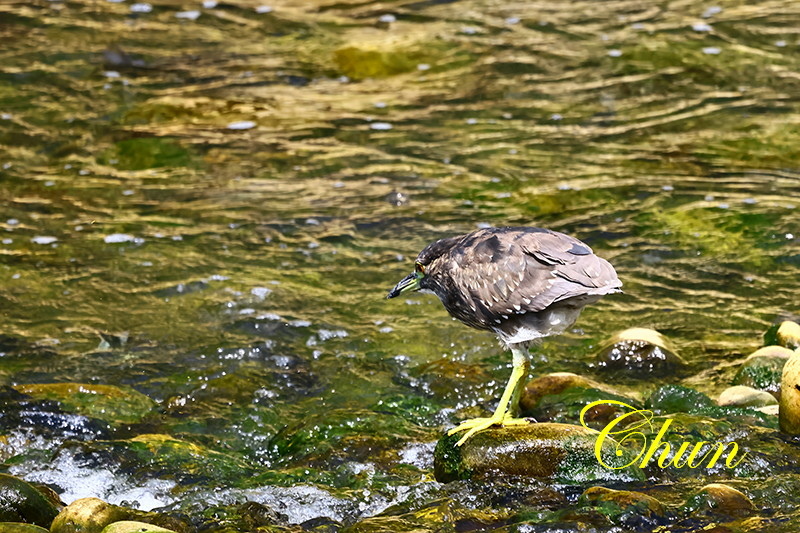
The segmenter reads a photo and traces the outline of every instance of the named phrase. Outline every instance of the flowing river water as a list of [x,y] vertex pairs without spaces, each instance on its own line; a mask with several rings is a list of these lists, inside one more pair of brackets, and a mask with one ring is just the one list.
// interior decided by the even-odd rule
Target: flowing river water
[[[9,0],[0,8],[0,386],[28,387],[50,403],[0,416],[3,470],[57,487],[66,502],[86,496],[203,516],[211,522],[245,499],[260,502],[283,514],[286,525],[326,519],[364,531],[447,530],[453,523],[506,525],[510,497],[498,487],[436,483],[432,477],[432,448],[446,426],[494,407],[509,373],[510,358],[492,336],[453,322],[432,295],[385,300],[386,292],[413,267],[413,258],[428,242],[488,225],[536,225],[574,234],[615,265],[625,290],[586,309],[574,329],[537,347],[536,373],[571,371],[647,394],[664,383],[686,384],[715,398],[772,323],[797,316],[800,272],[800,6],[796,1],[552,1],[437,0],[373,2],[310,0],[179,2]],[[593,365],[595,349],[614,332],[633,326],[656,328],[675,343],[688,365],[677,375],[604,375]],[[800,480],[797,467],[751,486],[767,500],[757,507],[777,531],[796,531],[800,518],[767,497]],[[545,531],[543,511],[518,518],[520,531]],[[677,501],[697,486],[684,480],[663,497]],[[566,507],[577,496],[567,490],[547,509]],[[60,383],[84,384],[84,390],[36,386]]]

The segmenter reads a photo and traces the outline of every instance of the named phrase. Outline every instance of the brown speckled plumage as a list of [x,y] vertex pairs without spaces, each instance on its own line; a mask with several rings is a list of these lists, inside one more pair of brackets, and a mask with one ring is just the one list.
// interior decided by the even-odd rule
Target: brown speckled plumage
[[447,434],[464,433],[455,445],[461,447],[472,435],[495,426],[527,424],[529,420],[516,418],[519,413],[519,402],[530,367],[528,344],[535,339],[561,332],[574,323],[583,307],[609,293],[619,292],[621,284],[612,266],[605,260],[595,255],[585,243],[562,233],[534,227],[484,228],[466,235],[439,240],[429,245],[418,255],[414,272],[401,280],[386,296],[392,298],[411,291],[420,290],[434,292],[452,316],[472,327],[496,333],[508,346],[512,353],[512,372],[498,404],[491,417],[465,420]]
[[507,343],[517,343],[560,332],[573,323],[583,307],[609,293],[618,292],[622,284],[610,263],[594,254],[589,246],[574,238],[559,232],[534,227],[504,227],[482,229],[466,235],[436,241],[421,251],[416,261],[422,266],[425,275],[420,281],[420,288],[434,292],[451,315],[471,327],[495,332]]

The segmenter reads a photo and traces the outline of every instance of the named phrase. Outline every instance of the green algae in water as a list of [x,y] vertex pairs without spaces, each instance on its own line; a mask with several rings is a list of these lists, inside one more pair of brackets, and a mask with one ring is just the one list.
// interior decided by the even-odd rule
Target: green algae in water
[[645,403],[645,407],[659,413],[695,412],[710,408],[714,406],[714,402],[707,395],[688,387],[677,385],[665,385],[654,391]]
[[759,356],[747,360],[740,368],[733,380],[732,385],[745,385],[757,389],[775,393],[780,390],[782,371],[787,359],[779,357],[771,357]]
[[99,158],[103,164],[110,165],[123,170],[140,170],[166,167],[170,168],[190,166],[194,159],[192,153],[181,145],[177,140],[159,137],[141,137],[119,141]]
[[53,383],[51,384],[34,384],[18,385],[14,387],[17,391],[37,399],[46,399],[58,401],[64,410],[106,421],[111,424],[121,424],[138,422],[151,413],[155,406],[155,402],[148,397],[130,388],[107,385],[82,384],[78,383]]

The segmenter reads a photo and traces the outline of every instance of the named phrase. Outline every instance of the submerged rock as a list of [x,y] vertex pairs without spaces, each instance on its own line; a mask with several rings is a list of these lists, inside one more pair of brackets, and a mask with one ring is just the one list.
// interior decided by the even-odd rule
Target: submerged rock
[[668,514],[665,505],[657,499],[642,493],[633,491],[615,490],[599,486],[587,488],[579,499],[579,504],[589,504],[600,507],[602,513],[610,517],[614,523],[619,522],[625,515],[634,515],[647,518],[664,517]]
[[626,451],[616,448],[612,439],[606,439],[602,447],[602,458],[604,463],[615,468],[608,468],[600,464],[594,452],[599,432],[580,426],[556,423],[533,423],[529,424],[492,428],[475,434],[461,446],[455,446],[461,434],[443,437],[437,445],[434,456],[434,473],[438,481],[447,482],[459,479],[480,479],[493,478],[500,475],[548,479],[563,483],[581,483],[589,481],[611,481],[643,479],[643,473],[637,468],[624,466],[633,460]]
[[800,324],[792,321],[784,321],[779,325],[776,335],[778,344],[792,350],[797,350],[800,346]]
[[109,426],[102,421],[79,415],[65,413],[57,403],[51,400],[39,400],[18,392],[9,386],[0,386],[0,432],[15,431],[29,432],[47,438],[51,437],[75,439],[79,440],[100,439],[107,437],[109,433]]
[[741,385],[768,392],[777,398],[780,397],[782,369],[788,358],[784,349],[777,347],[765,347],[750,355],[741,366],[733,380],[733,385]]
[[36,399],[58,401],[64,410],[114,424],[134,423],[139,421],[155,407],[155,402],[145,395],[130,388],[107,385],[72,383],[50,383],[48,384],[27,384],[17,385],[13,387],[16,391]]
[[631,328],[615,334],[599,351],[596,356],[598,368],[617,369],[623,369],[642,374],[665,373],[686,365],[685,361],[678,355],[677,351],[668,339],[658,332],[647,328]]
[[[42,491],[22,479],[6,474],[0,474],[0,522],[24,522],[48,528],[63,506],[60,502],[54,501],[50,493]],[[7,531],[0,527],[0,531]]]
[[755,509],[749,498],[737,489],[721,483],[712,483],[703,487],[696,493],[689,498],[682,508],[685,513],[693,515],[702,514],[709,512],[735,517],[742,517],[751,514]]
[[774,396],[768,392],[741,385],[737,385],[724,390],[720,395],[717,401],[718,405],[723,406],[754,407],[762,407],[771,405],[775,405],[778,403]]
[[232,454],[220,452],[190,441],[163,434],[149,434],[145,433],[129,439],[98,442],[81,443],[79,450],[83,454],[94,454],[100,457],[112,457],[109,463],[114,464],[125,471],[142,478],[148,478],[155,471],[167,476],[177,483],[195,483],[201,479],[212,479],[221,484],[231,483],[233,479],[254,475],[256,470]]
[[779,412],[779,422],[781,431],[791,435],[796,435],[800,434],[800,352],[796,352],[786,363],[783,369],[781,386],[782,392],[780,397]]
[[369,78],[381,78],[415,70],[418,63],[419,54],[401,49],[378,49],[351,45],[337,49],[334,53],[334,60],[339,71],[350,78],[358,80]]

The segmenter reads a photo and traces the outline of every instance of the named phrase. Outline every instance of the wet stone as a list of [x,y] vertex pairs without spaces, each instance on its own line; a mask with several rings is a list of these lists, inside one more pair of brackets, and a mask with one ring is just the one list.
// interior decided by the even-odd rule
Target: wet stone
[[682,508],[683,513],[694,516],[707,513],[734,517],[743,517],[752,514],[755,509],[749,498],[739,490],[721,483],[712,483],[703,487],[689,498]]
[[[171,531],[175,533],[189,533],[193,529],[181,521],[167,515],[151,512],[146,512],[110,504],[97,498],[81,498],[73,502],[61,511],[52,522],[49,533],[103,533],[109,525],[123,521],[134,521],[146,524],[150,527],[157,526],[163,529],[149,529],[148,531],[156,532]],[[112,533],[123,533],[129,530],[112,531]]]
[[587,489],[579,498],[579,504],[593,506],[598,509],[615,523],[622,524],[639,522],[638,518],[663,518],[667,516],[667,509],[665,505],[655,498],[639,492],[622,490],[615,490],[600,486],[595,486]]
[[779,422],[781,431],[790,435],[800,435],[800,352],[796,352],[786,363],[783,368],[781,386],[782,392],[780,397],[779,414]]
[[[499,475],[553,480],[562,483],[580,483],[592,481],[627,481],[644,478],[642,472],[637,468],[608,469],[599,463],[594,451],[599,432],[580,426],[556,423],[533,423],[525,425],[518,425],[493,428],[477,433],[460,446],[455,445],[462,435],[445,436],[437,444],[434,461],[435,478],[442,483],[462,479],[492,479]],[[613,441],[607,439],[604,443],[602,455],[605,465],[622,466],[632,461],[625,451],[619,450],[621,455],[617,456]]]
[[800,346],[800,324],[792,321],[784,321],[778,328],[776,335],[778,344],[791,350],[797,350]]
[[248,501],[241,505],[238,510],[245,527],[249,530],[253,530],[259,527],[285,523],[286,519],[286,515],[280,515],[271,508],[263,504],[252,501]]
[[774,396],[768,392],[755,389],[751,387],[741,385],[737,385],[724,390],[720,395],[717,401],[718,405],[723,406],[754,407],[762,407],[771,405],[775,405],[778,403]]
[[254,474],[253,469],[232,454],[219,452],[189,441],[163,434],[142,434],[130,439],[87,443],[80,444],[79,453],[82,457],[91,456],[100,458],[104,465],[113,464],[123,471],[130,472],[133,476],[146,479],[155,471],[167,476],[179,483],[184,484],[196,483],[205,479],[212,479],[224,485],[241,476],[249,476]]
[[131,514],[128,509],[122,507],[109,504],[97,498],[83,498],[74,501],[60,512],[53,522],[50,528],[51,533],[100,533],[106,525],[131,518]]
[[0,474],[0,522],[26,522],[48,528],[63,506],[60,502],[54,501],[49,492],[44,492],[23,480],[7,474]]
[[614,335],[598,352],[596,356],[597,366],[602,369],[631,371],[640,375],[665,374],[686,365],[685,361],[679,356],[676,350],[665,337],[655,330],[644,328],[630,328]]

